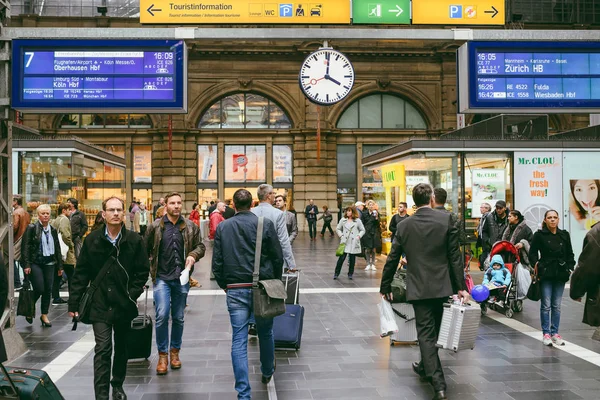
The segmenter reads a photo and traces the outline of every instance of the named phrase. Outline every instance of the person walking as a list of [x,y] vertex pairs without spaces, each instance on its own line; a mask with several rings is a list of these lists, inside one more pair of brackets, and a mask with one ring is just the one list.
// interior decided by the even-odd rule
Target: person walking
[[359,218],[362,220],[362,216],[364,209],[365,205],[366,204],[361,201],[357,201],[354,206],[355,206],[358,213]]
[[434,188],[434,201],[433,208],[442,212],[450,214],[453,221],[459,233],[459,246],[466,244],[466,235],[461,222],[457,214],[450,211],[445,208],[447,197],[447,193],[445,189],[441,188]]
[[[153,218],[155,219],[159,218],[158,213],[158,209],[165,206],[165,201],[164,197],[160,197],[158,202],[157,203],[153,208]],[[162,217],[161,215],[160,217]]]
[[105,226],[105,222],[103,213],[105,213],[103,211],[99,211],[96,216],[94,220],[94,224],[91,229],[91,231],[92,231],[106,227]]
[[565,230],[558,228],[559,220],[559,213],[554,210],[548,210],[545,214],[541,230],[534,233],[529,254],[529,260],[531,264],[537,267],[537,272],[541,287],[541,295],[540,315],[543,337],[543,344],[560,346],[564,345],[564,341],[559,333],[561,310],[561,305],[565,284],[569,279],[575,265],[574,255],[569,233]]
[[321,237],[324,237],[325,232],[327,228],[330,232],[330,236],[333,237],[334,233],[331,227],[331,223],[333,219],[332,213],[329,210],[327,205],[323,205],[323,212],[321,216],[317,219],[323,219],[323,226],[321,232]]
[[81,250],[83,239],[88,229],[88,225],[87,220],[85,215],[78,210],[78,200],[74,198],[70,198],[66,201],[70,204],[70,210],[71,214],[70,218],[72,239],[74,244],[75,257],[78,258]]
[[[50,205],[44,204],[37,207],[37,211],[38,221],[34,224],[30,224],[24,233],[21,251],[25,275],[30,279],[33,287],[35,302],[41,297],[41,315],[40,319],[43,327],[53,327],[48,317],[55,272],[55,270],[62,271],[62,258],[57,230],[49,224],[51,211]],[[26,317],[27,322],[31,323],[33,322],[31,317]]]
[[[252,288],[259,217],[250,211],[252,196],[246,189],[239,189],[234,193],[233,200],[237,214],[219,225],[216,232],[212,262],[212,271],[218,284],[226,293],[226,300],[232,331],[231,357],[235,380],[235,389],[238,393],[238,399],[247,400],[252,398],[249,378],[248,355],[247,350],[249,326],[253,312],[253,295]],[[274,279],[282,279],[283,254],[276,228],[272,221],[263,217],[262,241],[260,261],[259,280]],[[259,344],[262,384],[268,384],[276,369],[274,349],[273,318],[255,318]]]
[[362,223],[365,229],[365,233],[361,240],[365,253],[367,264],[365,271],[371,270],[375,271],[376,269],[375,265],[377,248],[381,246],[380,221],[379,213],[375,208],[375,202],[372,200],[368,200],[367,205],[368,211],[362,212]]
[[508,226],[503,233],[502,240],[511,242],[519,252],[520,260],[523,265],[527,267],[530,267],[529,256],[530,247],[533,239],[533,233],[531,229],[520,212],[516,210],[511,210],[508,215]]
[[340,274],[344,261],[349,254],[349,264],[348,279],[352,280],[354,271],[356,254],[362,254],[361,243],[361,239],[365,234],[365,229],[355,207],[350,206],[345,209],[344,216],[339,222],[336,228],[336,233],[341,239],[340,243],[345,244],[343,254],[338,257],[333,279],[336,280]]
[[389,227],[389,229],[392,234],[392,238],[395,236],[397,225],[404,220],[410,216],[406,213],[408,208],[406,202],[401,202],[398,204],[397,213],[392,218]]
[[485,267],[484,265],[487,258],[488,254],[487,252],[483,251],[483,233],[486,219],[487,215],[491,210],[491,205],[485,202],[480,205],[480,209],[481,217],[476,228],[477,234],[476,248],[482,248],[482,251],[479,257],[479,267],[481,271],[484,271]]
[[414,308],[421,361],[412,364],[413,370],[422,378],[429,380],[435,392],[434,400],[447,399],[446,392],[447,386],[436,346],[443,313],[443,304],[448,301],[448,297],[457,293],[460,299],[467,302],[470,297],[465,284],[462,260],[458,244],[458,232],[450,215],[433,210],[433,187],[429,184],[420,183],[414,187],[412,194],[417,210],[411,217],[399,225],[392,243],[392,248],[384,267],[380,288],[380,294],[389,301],[393,300],[391,284],[403,253],[408,261],[407,274],[407,300]]
[[22,196],[18,195],[14,195],[12,204],[13,208],[13,237],[14,259],[14,288],[19,291],[22,287],[20,276],[21,262],[21,257],[22,241],[23,235],[29,224],[31,219],[29,214],[22,206]]
[[214,239],[215,233],[218,225],[225,220],[224,213],[226,206],[224,202],[218,202],[215,210],[210,214],[209,221],[209,237],[211,244]]
[[285,195],[277,195],[275,198],[275,207],[284,213],[286,221],[286,226],[289,237],[290,246],[296,238],[298,234],[297,219],[295,215],[291,212],[287,210],[287,199]]
[[310,199],[308,204],[305,209],[305,217],[308,224],[310,240],[316,240],[316,224],[317,220],[318,208],[314,203],[314,199]]
[[198,226],[200,226],[200,213],[198,209],[198,204],[195,202],[194,201],[192,208],[189,218],[192,222]]
[[140,203],[138,208],[135,212],[133,221],[134,231],[139,234],[143,237],[145,234],[149,221],[149,214],[144,203]]
[[[179,357],[182,341],[184,325],[184,312],[190,286],[189,277],[193,271],[193,265],[205,255],[205,247],[201,240],[199,227],[181,215],[182,203],[182,196],[175,191],[165,196],[166,206],[166,215],[152,223],[148,228],[145,239],[147,249],[151,264],[150,273],[154,286],[153,292],[156,311],[156,341],[159,354],[159,358],[156,370],[158,375],[164,375],[168,373],[169,362],[172,370],[181,369],[182,365]],[[170,314],[172,319],[171,334],[169,343],[169,318]]]
[[485,254],[484,261],[487,260],[489,254],[494,243],[501,240],[504,232],[508,224],[507,213],[507,203],[503,200],[498,200],[495,205],[495,210],[487,213],[485,219],[481,234],[483,255]]
[[234,216],[235,215],[235,211],[231,206],[231,199],[228,199],[224,201],[226,206],[223,215],[225,219],[228,219]]
[[131,204],[129,211],[130,230],[138,232],[135,229],[135,216],[137,212],[138,212],[140,208],[139,206],[139,202],[134,199],[134,200]]
[[86,317],[86,322],[92,325],[95,340],[94,357],[94,388],[96,400],[109,400],[109,386],[113,385],[112,398],[116,400],[127,400],[123,385],[126,376],[128,355],[127,338],[132,320],[138,315],[137,300],[144,291],[144,285],[148,278],[149,264],[142,238],[136,233],[126,229],[123,219],[125,208],[124,201],[114,195],[103,201],[102,208],[106,227],[93,230],[85,239],[71,282],[68,308],[70,317],[77,317],[81,299],[92,281],[98,286],[92,297],[89,313]]
[[[49,224],[60,233],[62,240],[68,247],[68,251],[66,257],[63,261],[63,270],[66,275],[69,289],[70,287],[76,261],[74,253],[74,247],[71,235],[71,226],[69,218],[70,214],[70,206],[66,203],[61,203],[58,208],[58,216]],[[57,305],[66,304],[67,302],[61,298],[59,293],[62,280],[63,280],[63,274],[55,265],[55,273],[52,294],[52,304]]]

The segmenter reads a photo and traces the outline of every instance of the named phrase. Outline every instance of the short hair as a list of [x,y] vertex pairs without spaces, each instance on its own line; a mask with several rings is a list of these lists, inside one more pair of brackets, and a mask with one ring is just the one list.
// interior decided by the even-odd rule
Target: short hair
[[419,183],[413,188],[412,195],[415,205],[418,207],[424,206],[430,204],[433,192],[433,188],[430,184],[426,183]]
[[13,201],[15,201],[19,206],[23,206],[22,205],[23,200],[21,195],[14,195],[13,197]]
[[233,199],[234,205],[237,211],[245,211],[249,210],[252,204],[252,197],[251,193],[247,190],[243,189],[238,189],[234,194]]
[[259,201],[263,201],[273,192],[273,188],[271,185],[267,184],[261,184],[257,189],[257,196]]
[[183,200],[183,198],[181,194],[177,192],[169,192],[165,197],[165,203],[169,203],[168,202],[171,197],[179,196],[178,197]]
[[492,208],[490,204],[486,202],[484,202],[480,205],[486,207],[486,208],[489,212]]
[[51,207],[47,204],[42,204],[37,207],[36,212],[38,214],[43,211],[45,210],[51,213]]
[[323,210],[328,210],[328,206],[327,205],[323,205],[322,209],[323,207]]
[[354,219],[358,219],[359,217],[359,215],[356,207],[354,206],[349,206],[344,209],[343,217],[346,218],[346,214],[348,210],[351,210],[352,212],[352,218]]
[[399,205],[402,205],[406,208],[408,208],[408,206],[406,202],[399,202]]
[[509,214],[514,216],[517,217],[519,223],[523,222],[524,218],[520,211],[516,210],[511,210],[509,213]]
[[374,200],[370,199],[366,202],[367,207],[371,204],[376,204],[376,202]]
[[275,196],[275,199],[282,198],[284,203],[287,203],[287,196],[283,194],[279,194]]
[[109,201],[114,199],[119,200],[121,204],[123,209],[125,208],[124,201],[124,200],[116,196],[110,196],[109,198],[105,199],[102,203],[102,210],[105,211],[106,211],[106,206],[108,202]]
[[63,210],[67,209],[67,210],[69,209],[69,205],[66,203],[61,203],[58,207],[58,214],[62,214]]
[[437,187],[439,188],[435,188],[433,192],[434,194],[435,203],[437,204],[441,204],[442,205],[446,203],[447,197],[447,193],[445,189],[441,188]]
[[74,198],[69,198],[68,197],[67,202],[72,204],[75,209],[78,209],[78,200]]

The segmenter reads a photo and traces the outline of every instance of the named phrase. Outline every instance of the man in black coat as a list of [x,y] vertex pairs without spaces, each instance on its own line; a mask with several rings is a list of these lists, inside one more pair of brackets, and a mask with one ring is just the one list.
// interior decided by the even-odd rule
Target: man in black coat
[[[127,363],[127,338],[132,320],[138,315],[137,301],[149,276],[149,261],[141,236],[135,232],[127,230],[123,222],[125,208],[123,200],[113,196],[104,201],[102,206],[106,227],[92,231],[85,239],[71,284],[68,306],[70,317],[78,317],[79,303],[90,282],[95,282],[98,288],[93,295],[89,315],[83,316],[86,322],[92,323],[96,343],[94,361],[94,387],[96,400],[109,400],[109,385],[113,385],[113,399],[125,400],[127,397],[122,387],[126,375]],[[114,360],[112,366],[112,381],[110,375],[111,371],[112,341],[114,331]],[[98,276],[99,282],[95,281]]]
[[[570,297],[575,300],[580,301],[583,296],[587,294],[584,311],[583,323],[596,327],[600,326],[600,303],[599,299],[600,291],[600,266],[598,260],[600,260],[600,223],[596,223],[586,235],[583,245],[583,248],[578,260],[578,266],[573,273],[571,277]],[[593,336],[597,337],[597,333]]]
[[392,234],[392,238],[394,237],[397,229],[397,225],[404,220],[410,216],[407,213],[407,203],[405,202],[400,202],[398,206],[397,213],[392,218],[389,227],[389,229]]
[[88,228],[87,218],[82,212],[78,210],[78,200],[74,198],[69,198],[67,201],[71,208],[70,223],[71,221],[71,237],[73,241],[74,247],[75,257],[78,258],[80,254],[82,246],[83,238],[87,232]]
[[432,209],[433,197],[433,188],[428,184],[420,183],[413,188],[413,198],[418,209],[409,219],[398,225],[390,253],[385,264],[379,293],[388,300],[392,300],[392,291],[391,284],[403,252],[408,262],[407,275],[407,299],[414,307],[417,331],[422,361],[413,364],[413,370],[422,377],[431,381],[435,392],[434,400],[446,399],[446,384],[436,345],[443,312],[443,304],[456,292],[465,302],[469,297],[464,280],[463,269],[458,243],[458,232],[450,215]]

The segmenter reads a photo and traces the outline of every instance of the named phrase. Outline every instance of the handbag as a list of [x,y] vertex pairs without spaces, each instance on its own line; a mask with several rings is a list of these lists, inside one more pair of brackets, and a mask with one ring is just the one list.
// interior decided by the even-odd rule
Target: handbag
[[287,292],[283,283],[280,279],[259,280],[259,275],[261,255],[264,217],[259,217],[257,232],[255,258],[253,278],[252,288],[253,296],[253,307],[255,317],[262,318],[273,318],[286,312],[285,301],[287,297]]
[[531,278],[531,284],[529,287],[527,294],[527,298],[533,301],[539,301],[541,298],[541,286],[538,274],[538,263],[536,263],[534,270],[534,272]]
[[392,292],[392,296],[393,298],[392,303],[407,303],[407,296],[406,292],[407,288],[406,283],[406,273],[407,275],[406,269],[400,269],[397,270],[394,276],[391,284]]
[[23,283],[22,289],[19,294],[19,298],[17,308],[17,316],[23,316],[33,318],[35,317],[35,294],[28,276],[27,275]]
[[104,277],[108,271],[110,267],[115,260],[112,254],[107,260],[101,269],[92,283],[88,287],[82,296],[79,303],[78,310],[78,321],[87,324],[91,323],[89,319],[91,307],[94,295],[100,282]]
[[61,232],[58,232],[58,238],[61,252],[62,260],[64,261],[66,260],[69,249],[68,245],[63,240]]
[[340,243],[337,248],[336,251],[336,256],[339,257],[343,255],[345,251],[345,243]]

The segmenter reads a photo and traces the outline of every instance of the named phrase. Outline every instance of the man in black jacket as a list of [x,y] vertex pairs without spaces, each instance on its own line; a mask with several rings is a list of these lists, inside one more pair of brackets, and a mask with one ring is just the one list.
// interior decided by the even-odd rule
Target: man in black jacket
[[443,303],[447,301],[449,296],[456,293],[466,301],[470,297],[466,289],[458,241],[458,232],[450,215],[431,209],[433,189],[430,184],[417,184],[413,190],[413,198],[418,210],[408,219],[399,225],[383,271],[380,292],[386,299],[392,300],[392,291],[391,284],[402,254],[406,254],[408,263],[407,274],[407,299],[414,307],[421,358],[420,363],[413,363],[413,370],[423,378],[430,380],[435,392],[434,400],[446,399],[446,384],[436,345],[439,333],[443,311]]
[[[234,217],[224,221],[218,225],[215,236],[212,263],[212,270],[218,285],[227,292],[227,303],[233,333],[232,342],[232,361],[236,382],[235,387],[239,398],[251,398],[251,390],[249,380],[247,347],[248,339],[248,328],[253,308],[252,288],[257,232],[259,217],[250,211],[252,196],[247,190],[241,189],[235,192],[233,199],[235,208],[237,212]],[[271,220],[264,218],[263,235],[260,258],[259,280],[281,279],[283,267],[283,255],[281,245],[274,225]],[[262,382],[268,384],[275,370],[273,326],[273,318],[265,319],[256,317],[256,322],[260,351]]]
[[462,223],[457,214],[449,211],[445,208],[445,204],[447,200],[447,191],[442,188],[434,188],[434,209],[444,212],[451,215],[452,220],[458,231],[458,236],[459,246],[466,244],[466,235],[462,225]]
[[81,251],[83,238],[87,232],[88,226],[87,220],[85,214],[81,213],[78,209],[78,200],[74,198],[70,198],[66,201],[71,205],[71,213],[70,217],[71,227],[71,233],[74,246],[75,257],[78,259]]
[[407,203],[405,202],[400,202],[398,206],[397,213],[392,218],[389,227],[389,229],[392,234],[392,238],[395,236],[397,225],[404,220],[410,216],[407,213]]
[[[70,317],[78,316],[79,302],[91,281],[97,283],[97,289],[93,295],[89,315],[81,316],[92,324],[96,343],[94,361],[94,387],[96,400],[109,400],[109,385],[113,385],[113,399],[126,400],[127,397],[122,387],[126,375],[127,363],[127,338],[131,322],[138,314],[137,299],[142,293],[149,274],[149,262],[142,238],[137,233],[127,230],[123,222],[125,208],[123,200],[113,196],[104,201],[102,206],[106,227],[91,232],[84,242],[71,284],[68,308]],[[112,337],[114,332],[114,356],[111,381],[111,359],[113,348]]]
[[498,200],[495,205],[495,210],[487,213],[485,222],[482,231],[482,247],[484,253],[489,253],[494,243],[501,240],[505,229],[508,225],[508,211],[506,202],[503,200]]

